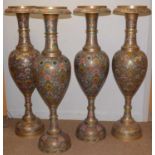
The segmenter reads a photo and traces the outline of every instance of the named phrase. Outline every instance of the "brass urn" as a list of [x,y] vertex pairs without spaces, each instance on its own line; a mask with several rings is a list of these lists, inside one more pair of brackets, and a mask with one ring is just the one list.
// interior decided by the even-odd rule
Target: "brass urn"
[[95,142],[101,140],[105,138],[106,133],[104,126],[101,125],[97,119],[96,119],[94,110],[95,110],[94,102],[96,97],[103,85],[107,77],[109,68],[109,60],[107,54],[101,50],[100,46],[98,45],[97,36],[97,24],[98,16],[101,15],[108,15],[110,14],[110,10],[105,6],[79,6],[74,10],[74,14],[81,15],[85,15],[86,19],[87,26],[86,35],[87,35],[85,44],[82,51],[81,51],[76,55],[74,63],[75,73],[78,81],[88,100],[88,113],[87,117],[77,128],[76,135],[79,139],[84,141]]
[[141,51],[137,44],[136,38],[136,34],[137,30],[136,28],[138,16],[143,16],[150,15],[151,11],[146,7],[148,6],[136,6],[130,5],[132,6],[119,6],[114,10],[114,14],[120,15],[124,15],[126,20],[126,33],[125,42],[120,51],[119,51],[114,55],[112,63],[112,67],[114,75],[114,76],[119,87],[125,98],[124,114],[122,118],[112,126],[112,135],[117,138],[124,141],[129,141],[137,139],[141,137],[142,136],[142,132],[140,126],[136,123],[131,114],[131,101],[136,92],[140,86],[145,76],[147,69],[147,58],[145,54]]
[[57,112],[57,108],[61,101],[63,97],[64,96],[69,84],[71,71],[71,66],[69,60],[63,55],[58,47],[57,40],[57,25],[58,17],[60,17],[60,15],[66,16],[70,15],[70,11],[65,7],[37,7],[32,10],[32,13],[39,14],[43,14],[45,25],[45,47],[41,55],[35,60],[34,65],[34,71],[35,83],[38,91],[41,96],[45,102],[48,106],[50,111],[50,124],[48,129],[46,133],[41,136],[39,140],[39,146],[40,150],[44,152],[51,153],[63,152],[70,148],[71,144],[70,137],[64,132],[59,128],[58,121]]
[[33,83],[32,68],[32,63],[35,59],[36,57],[40,55],[38,51],[34,49],[30,41],[29,32],[29,17],[30,9],[33,7],[29,6],[9,6],[5,11],[5,13],[15,13],[17,17],[18,23],[19,39],[18,44],[16,47],[16,49],[11,52],[9,58],[9,69],[12,77],[17,86],[25,97],[25,113],[22,119],[16,124],[15,133],[20,136],[30,137],[41,133],[44,129],[44,127],[40,119],[38,118],[33,114],[31,106],[32,106],[31,99],[32,94],[35,88],[34,81]]

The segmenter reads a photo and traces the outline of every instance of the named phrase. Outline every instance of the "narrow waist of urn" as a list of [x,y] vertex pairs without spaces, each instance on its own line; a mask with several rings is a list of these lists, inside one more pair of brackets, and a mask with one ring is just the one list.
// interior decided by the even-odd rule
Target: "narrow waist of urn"
[[44,54],[47,53],[61,53],[58,47],[57,40],[57,29],[58,15],[54,15],[46,14],[44,15],[45,29],[45,47],[43,52]]
[[125,99],[124,113],[124,114],[121,120],[122,121],[125,123],[130,123],[134,121],[131,114],[131,108],[132,110],[131,101],[132,97],[130,96],[126,96]]
[[32,112],[32,106],[31,99],[31,95],[26,94],[25,97],[25,103],[26,101],[25,106],[25,112],[24,119],[29,119],[30,117],[34,117],[33,113]]
[[84,47],[83,48],[84,51],[91,51],[89,52],[93,51],[91,52],[96,51],[100,51],[100,46],[98,45],[97,36],[97,26],[98,14],[96,13],[87,13],[86,16],[86,21],[87,25],[86,36],[87,34],[86,38],[86,42]]
[[128,49],[129,51],[138,50],[139,50],[139,47],[138,47],[136,38],[137,28],[136,29],[137,25],[138,14],[127,14],[125,15],[126,21],[126,31],[125,29],[126,34],[125,38],[125,42],[123,46],[123,49]]
[[18,28],[19,34],[19,39],[17,47],[17,49],[20,48],[21,50],[21,47],[24,51],[24,49],[27,50],[27,48],[32,48],[32,45],[30,40],[29,31],[30,31],[29,28],[29,13],[17,13],[16,16],[17,16],[18,24],[19,30]]
[[51,109],[50,116],[50,125],[48,131],[49,134],[58,134],[60,131],[58,123],[58,116],[56,111],[56,107],[52,106],[49,108]]
[[95,108],[94,103],[94,98],[90,97],[92,98],[89,98],[88,102],[89,101],[87,109],[88,109],[88,114],[86,120],[86,121],[88,124],[92,124],[96,123],[97,120],[95,116],[95,110],[94,112]]

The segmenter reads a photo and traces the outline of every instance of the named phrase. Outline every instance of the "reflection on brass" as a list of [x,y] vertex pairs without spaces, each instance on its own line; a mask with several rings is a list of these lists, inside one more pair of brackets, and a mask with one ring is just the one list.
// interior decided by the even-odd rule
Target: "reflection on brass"
[[29,9],[33,6],[10,6],[4,11],[7,13],[16,13],[17,18],[18,22],[19,32],[19,40],[18,45],[17,45],[15,50],[10,54],[9,59],[9,69],[13,79],[15,82],[17,86],[23,94],[25,98],[25,114],[22,119],[16,125],[15,131],[17,135],[27,137],[36,135],[41,133],[44,129],[44,127],[40,119],[38,118],[33,114],[31,106],[32,106],[31,100],[31,96],[35,88],[35,86],[33,82],[32,69],[32,63],[37,56],[40,55],[38,51],[34,49],[30,41],[29,32],[29,15],[30,11]]
[[35,7],[37,8],[31,10],[32,13],[39,14],[43,14],[44,18],[45,26],[45,47],[41,55],[35,60],[34,65],[34,71],[35,83],[38,91],[41,96],[50,109],[50,124],[48,129],[47,132],[42,135],[39,140],[39,149],[44,152],[51,153],[63,152],[67,150],[71,147],[71,141],[69,136],[59,128],[58,121],[57,112],[57,108],[61,101],[68,87],[70,79],[71,69],[70,63],[68,59],[68,58],[63,55],[62,55],[57,43],[57,23],[59,15],[64,14],[68,14],[71,12],[65,7]]
[[97,37],[97,20],[99,15],[106,15],[110,14],[110,10],[105,6],[78,6],[74,11],[74,13],[78,15],[83,15],[83,13],[86,17],[87,27],[87,34],[86,43],[82,51],[81,51],[76,55],[74,64],[76,76],[79,83],[81,87],[88,99],[88,113],[87,117],[78,127],[76,132],[76,136],[81,140],[92,142],[95,142],[104,139],[106,134],[105,132],[105,128],[98,121],[95,116],[95,109],[94,102],[96,97],[103,85],[107,77],[109,68],[109,61],[108,57],[105,52],[103,52],[98,44]]
[[137,44],[136,38],[136,34],[137,30],[136,28],[138,16],[143,16],[148,15],[152,12],[145,6],[134,6],[130,5],[132,6],[119,6],[114,10],[114,14],[123,15],[125,16],[126,22],[126,35],[125,42],[121,50],[116,53],[113,58],[112,65],[114,76],[119,87],[125,98],[124,114],[122,118],[112,126],[112,135],[117,138],[124,141],[129,141],[140,138],[142,136],[142,132],[140,126],[136,123],[131,114],[131,101],[134,95],[140,86],[145,76],[147,69],[147,58],[145,54],[141,51]]

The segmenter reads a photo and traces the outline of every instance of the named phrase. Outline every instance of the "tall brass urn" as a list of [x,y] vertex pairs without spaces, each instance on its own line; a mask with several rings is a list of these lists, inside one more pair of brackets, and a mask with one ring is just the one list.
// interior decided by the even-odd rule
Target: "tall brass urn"
[[11,52],[9,58],[9,69],[13,79],[15,82],[17,86],[23,94],[25,98],[25,113],[22,119],[16,124],[15,133],[20,136],[30,137],[41,133],[44,129],[44,127],[42,123],[39,118],[38,118],[33,114],[31,106],[32,106],[31,99],[32,94],[35,88],[34,81],[33,83],[32,68],[32,63],[35,59],[36,57],[40,55],[38,51],[34,49],[30,41],[29,32],[29,14],[32,7],[30,6],[9,6],[5,11],[5,13],[15,13],[17,17],[19,30],[19,39],[18,44],[16,47],[16,49]]
[[59,128],[57,114],[57,108],[61,101],[68,87],[70,79],[71,69],[70,63],[68,59],[63,55],[62,54],[58,47],[57,40],[57,25],[58,17],[61,15],[70,15],[70,11],[65,7],[38,7],[34,9],[33,9],[32,13],[39,14],[43,14],[45,25],[45,47],[41,55],[41,56],[38,57],[34,63],[34,71],[35,83],[38,91],[41,96],[44,100],[47,105],[48,105],[50,112],[50,124],[48,129],[46,133],[41,136],[39,140],[39,147],[41,151],[49,153],[54,153],[61,152],[65,151],[70,148],[71,144],[70,137]]
[[142,132],[140,126],[136,123],[131,114],[131,101],[136,92],[140,86],[145,76],[147,69],[147,58],[145,54],[141,51],[137,44],[136,39],[136,34],[137,30],[136,28],[138,16],[145,16],[150,14],[152,12],[145,6],[134,6],[130,5],[132,6],[119,6],[114,10],[114,14],[123,15],[125,16],[126,22],[126,33],[125,42],[120,51],[119,51],[114,55],[112,63],[112,67],[114,75],[114,76],[119,87],[125,98],[124,114],[122,118],[112,126],[112,135],[117,138],[124,141],[129,141],[140,138],[142,136]]
[[88,99],[88,113],[87,117],[78,127],[76,132],[76,136],[81,140],[92,142],[95,142],[101,140],[105,137],[105,128],[98,121],[95,116],[95,111],[94,113],[95,108],[94,103],[96,97],[103,85],[107,77],[109,68],[109,61],[108,57],[105,52],[103,52],[98,44],[97,37],[97,20],[99,15],[108,15],[110,14],[110,10],[105,6],[78,6],[74,11],[75,14],[80,15],[85,15],[87,24],[87,28],[86,32],[87,34],[86,43],[83,48],[83,50],[76,54],[74,65],[75,71],[75,73],[78,81],[81,87]]

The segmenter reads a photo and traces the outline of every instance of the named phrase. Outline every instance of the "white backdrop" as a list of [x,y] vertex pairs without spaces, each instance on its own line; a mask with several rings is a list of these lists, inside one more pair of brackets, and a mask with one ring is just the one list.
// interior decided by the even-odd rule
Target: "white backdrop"
[[[108,76],[106,81],[96,100],[96,115],[99,120],[117,120],[122,116],[123,112],[124,99],[114,79],[111,66],[112,58],[115,52],[120,49],[124,42],[124,37],[125,21],[123,16],[117,16],[112,14],[112,15],[104,17],[99,17],[98,26],[98,40],[101,47],[108,54],[110,61],[110,68]],[[72,18],[68,19],[59,20],[58,27],[58,39],[59,47],[64,55],[65,55],[70,59],[72,67],[72,72],[70,84],[66,94],[60,105],[58,109],[59,118],[64,119],[83,119],[86,117],[87,109],[87,101],[85,96],[77,82],[74,72],[73,63],[75,54],[80,50],[81,50],[85,42],[85,25],[86,27],[85,18],[80,17],[72,15]],[[8,109],[8,113],[10,117],[21,117],[24,112],[24,99],[21,93],[16,86],[11,77],[8,68],[8,57],[10,52],[14,49],[18,42],[17,23],[15,16],[8,16],[4,15],[4,72],[6,81],[6,85]],[[144,17],[140,17],[138,21],[138,27],[137,40],[140,47],[145,52],[148,57],[149,62],[149,66],[145,80],[136,94],[133,99],[133,109],[132,113],[134,117],[137,121],[146,121],[148,116],[149,96],[151,73],[151,16]],[[78,5],[88,5],[92,4],[97,5],[106,5],[112,10],[118,5],[126,5],[131,4],[136,5],[146,5],[151,8],[151,0],[106,0],[63,0],[59,1],[49,0],[4,0],[4,9],[11,5],[41,5],[45,6],[52,5],[66,6],[72,11]],[[30,18],[30,30],[31,41],[35,48],[42,52],[44,46],[44,25],[43,20],[39,19]],[[41,118],[48,118],[49,114],[48,108],[46,106],[36,90],[35,91],[32,96],[33,110],[36,115]]]

